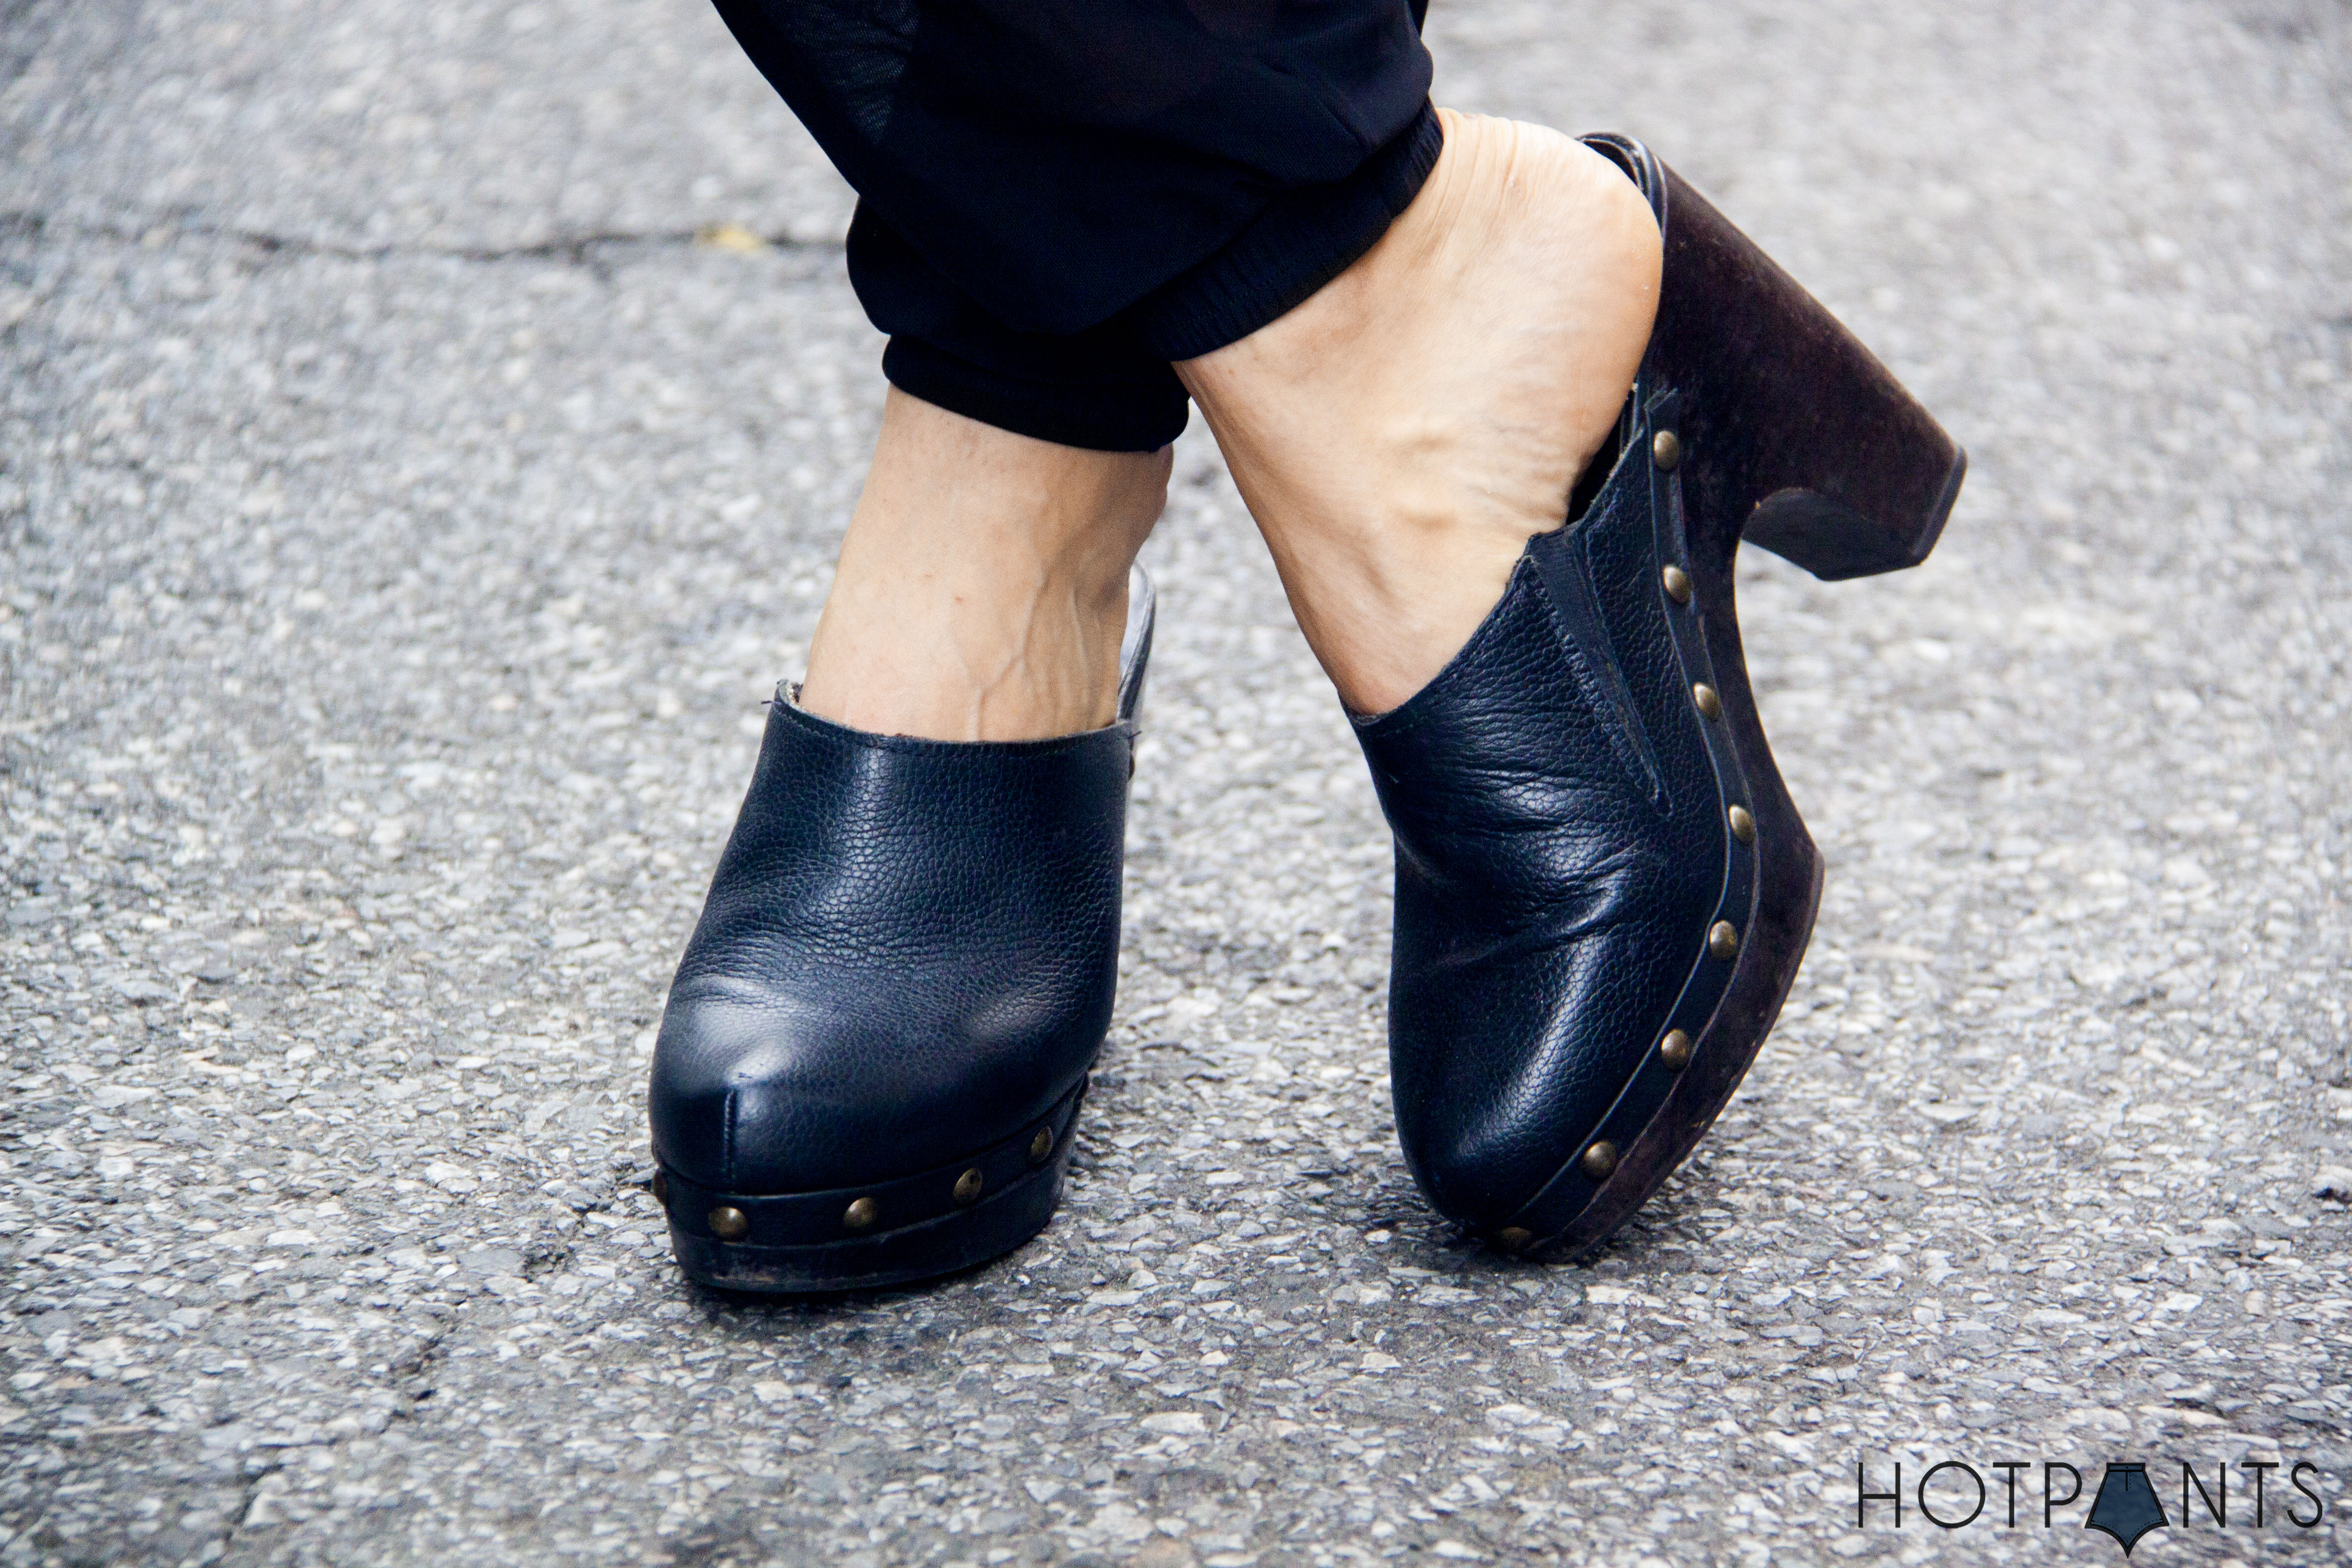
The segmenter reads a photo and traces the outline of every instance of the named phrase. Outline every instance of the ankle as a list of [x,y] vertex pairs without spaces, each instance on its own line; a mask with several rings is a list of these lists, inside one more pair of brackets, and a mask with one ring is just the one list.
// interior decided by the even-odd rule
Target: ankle
[[1098,728],[1114,718],[1129,567],[1163,505],[1170,455],[1108,453],[1055,446],[981,425],[893,391],[868,481],[845,538],[836,575],[814,639],[801,701],[812,712],[857,729],[943,740],[1003,741],[1041,738]]
[[1402,703],[1445,665],[1499,597],[1528,536],[1560,525],[1570,487],[1614,421],[1647,339],[1662,258],[1657,226],[1641,195],[1612,163],[1565,136],[1537,127],[1444,112],[1447,146],[1419,195],[1375,247],[1297,309],[1245,339],[1176,368],[1201,405],[1273,551],[1302,628],[1350,708],[1377,712]]

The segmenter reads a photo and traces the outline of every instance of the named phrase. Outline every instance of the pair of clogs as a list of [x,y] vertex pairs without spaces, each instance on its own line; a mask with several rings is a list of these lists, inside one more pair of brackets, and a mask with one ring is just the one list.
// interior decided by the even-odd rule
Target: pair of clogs
[[[1754,1059],[1799,967],[1819,901],[1821,862],[1771,759],[1746,675],[1734,603],[1733,556],[1743,537],[1829,580],[1915,566],[1931,549],[1958,492],[1965,458],[1936,423],[1824,309],[1637,142],[1588,137],[1644,191],[1664,234],[1664,277],[1654,334],[1618,429],[1559,529],[1531,539],[1498,605],[1449,666],[1400,709],[1356,723],[1395,843],[1396,890],[1390,1026],[1396,1119],[1407,1162],[1435,1208],[1509,1252],[1559,1255],[1591,1247],[1623,1222],[1692,1150]],[[692,1279],[726,1289],[800,1292],[884,1286],[954,1271],[1019,1247],[1053,1215],[1092,1064],[1113,1015],[1124,816],[1154,600],[1137,574],[1117,722],[1103,730],[1040,742],[955,744],[852,731],[777,700],[752,784],[672,990],[656,1051],[650,1104],[661,1197],[678,1259]]]

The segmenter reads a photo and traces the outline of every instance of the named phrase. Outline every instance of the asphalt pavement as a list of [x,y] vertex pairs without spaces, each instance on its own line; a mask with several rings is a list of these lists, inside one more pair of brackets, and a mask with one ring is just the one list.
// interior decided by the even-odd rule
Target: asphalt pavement
[[848,195],[699,0],[0,0],[0,1564],[1076,1563],[2117,1562],[2089,1500],[2136,1461],[2168,1518],[2133,1563],[2323,1563],[2352,1560],[2352,1072],[2347,1026],[2352,513],[2352,11],[2336,1],[1436,3],[1440,101],[1645,137],[1859,331],[1972,450],[1973,475],[1940,551],[1915,574],[1831,586],[1752,552],[1740,578],[1748,652],[1780,760],[1830,864],[1813,950],[1777,1033],[1703,1152],[1590,1267],[1531,1267],[1469,1247],[1425,1209],[1394,1149],[1382,1047],[1389,849],[1360,762],[1213,450],[1195,427],[1150,562],[1164,608],[1131,821],[1122,995],[1060,1218],[1012,1258],[938,1287],[810,1304],[729,1301],[679,1280],[650,1196],[642,1087],[662,994],[755,754],[763,700],[802,657],[879,411],[878,347],[841,275]]

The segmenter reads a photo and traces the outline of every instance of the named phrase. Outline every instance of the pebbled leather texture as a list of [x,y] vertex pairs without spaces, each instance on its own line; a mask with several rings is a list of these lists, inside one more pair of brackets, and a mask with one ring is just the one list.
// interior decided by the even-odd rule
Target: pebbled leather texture
[[1499,1225],[1532,1198],[1580,1148],[1637,1068],[1697,962],[1724,879],[1725,838],[1716,779],[1657,605],[1645,463],[1631,460],[1575,528],[1533,538],[1494,613],[1446,669],[1399,710],[1356,723],[1396,845],[1395,929],[1390,999],[1392,1083],[1400,1135],[1409,1165],[1441,1212],[1479,1226]]
[[1072,1091],[1097,1053],[1112,1012],[1118,940],[1125,803],[1152,617],[1150,588],[1139,572],[1124,644],[1119,718],[1110,727],[1029,743],[954,743],[863,733],[774,701],[755,774],[672,987],[655,1052],[649,1104],[655,1152],[667,1169],[716,1194],[777,1194],[864,1187],[947,1163],[1024,1131]]

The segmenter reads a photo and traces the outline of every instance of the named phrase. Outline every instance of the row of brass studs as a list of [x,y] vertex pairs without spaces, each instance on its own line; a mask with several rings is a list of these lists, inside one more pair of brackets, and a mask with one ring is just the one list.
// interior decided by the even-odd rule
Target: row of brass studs
[[[1678,605],[1688,605],[1695,589],[1689,574],[1678,565],[1669,564],[1662,569],[1662,583],[1666,595]],[[1727,813],[1731,833],[1742,845],[1753,845],[1758,835],[1755,817],[1745,805],[1732,805]],[[1703,716],[1711,721],[1719,717],[1722,710],[1719,694],[1712,686],[1702,682],[1693,686],[1694,702]]]
[[[741,1209],[730,1205],[714,1207],[707,1217],[713,1235],[722,1241],[739,1242],[750,1233],[750,1219]],[[861,1231],[870,1228],[880,1215],[878,1206],[869,1195],[852,1200],[844,1212],[842,1223],[845,1230]],[[958,1207],[969,1207],[977,1202],[984,1190],[985,1177],[977,1167],[963,1171],[950,1193]],[[1040,1127],[1029,1144],[1028,1154],[1032,1165],[1042,1164],[1054,1150],[1055,1139],[1051,1127]],[[657,1172],[652,1187],[656,1200],[666,1204],[667,1194],[667,1177]]]
[[[1587,1147],[1579,1160],[1581,1169],[1591,1179],[1601,1182],[1613,1173],[1622,1158],[1614,1143],[1602,1139]],[[1686,1031],[1676,1029],[1668,1032],[1657,1048],[1662,1064],[1671,1071],[1680,1072],[1688,1063],[1692,1051],[1692,1041]],[[1512,1226],[1496,1233],[1496,1240],[1507,1250],[1515,1252],[1522,1250],[1534,1240],[1533,1233],[1523,1227]]]
[[[1715,958],[1727,960],[1737,955],[1739,944],[1739,931],[1727,921],[1716,921],[1708,931],[1708,950]],[[1669,564],[1661,571],[1664,589],[1678,604],[1688,604],[1694,588],[1688,574],[1677,565]],[[1698,682],[1692,685],[1693,703],[1706,721],[1719,720],[1723,710],[1719,692],[1709,683]],[[1727,812],[1730,832],[1743,844],[1754,844],[1757,828],[1753,815],[1743,805],[1732,805]],[[1661,431],[1654,443],[1654,454],[1660,468],[1672,469],[1680,460],[1680,445],[1671,432]],[[1587,1151],[1587,1165],[1591,1166],[1593,1151]],[[1609,1163],[1613,1167],[1613,1150]]]
[[[1708,950],[1715,958],[1728,960],[1738,952],[1739,933],[1729,922],[1718,921],[1713,924],[1708,932]],[[1704,719],[1713,721],[1720,717],[1722,710],[1719,695],[1711,685],[1701,681],[1692,687],[1695,704]],[[1752,815],[1743,806],[1734,805],[1728,808],[1727,816],[1731,832],[1744,844],[1753,843],[1756,829]]]
[[[1652,445],[1653,460],[1659,469],[1670,472],[1678,467],[1683,451],[1678,437],[1671,430],[1660,430],[1654,435]],[[1676,605],[1688,605],[1693,595],[1694,584],[1689,574],[1679,565],[1669,563],[1661,570],[1662,586]],[[1715,689],[1704,682],[1693,686],[1694,701],[1704,717],[1711,721],[1720,716],[1720,699]]]
[[[1584,1150],[1578,1163],[1585,1175],[1597,1182],[1606,1180],[1617,1168],[1622,1155],[1613,1142],[1597,1140]],[[1660,1060],[1669,1070],[1680,1071],[1691,1058],[1692,1042],[1685,1030],[1671,1030],[1658,1047]],[[1695,585],[1687,571],[1671,563],[1661,570],[1663,591],[1679,606],[1690,604]],[[1661,470],[1671,471],[1678,466],[1682,454],[1680,440],[1673,431],[1661,430],[1654,435],[1652,445],[1653,460]],[[1709,933],[1709,949],[1719,958],[1737,952],[1738,932],[1726,922],[1717,922]],[[1722,712],[1719,697],[1713,688],[1702,682],[1693,687],[1694,701],[1702,714],[1711,721]],[[1535,1240],[1531,1230],[1511,1226],[1495,1234],[1496,1243],[1510,1252],[1521,1251]],[[1731,830],[1745,843],[1754,840],[1754,820],[1743,807],[1731,807]]]

